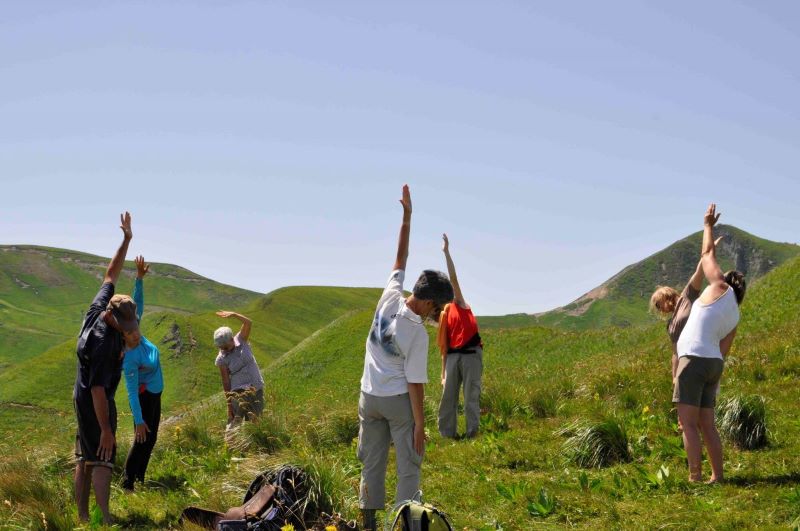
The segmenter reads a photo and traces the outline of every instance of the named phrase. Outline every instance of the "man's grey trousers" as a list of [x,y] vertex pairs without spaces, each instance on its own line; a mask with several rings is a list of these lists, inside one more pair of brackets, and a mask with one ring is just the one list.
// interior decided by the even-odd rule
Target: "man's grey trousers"
[[460,389],[463,381],[464,403],[464,408],[466,420],[466,437],[472,437],[478,434],[480,419],[480,407],[481,379],[483,366],[482,359],[482,347],[476,347],[474,353],[467,354],[449,353],[445,360],[445,383],[439,408],[438,427],[440,434],[444,437],[454,438],[457,433],[457,416]]
[[359,418],[360,424],[358,444],[358,457],[363,465],[360,487],[359,504],[361,509],[384,509],[386,493],[385,480],[390,442],[394,443],[396,451],[397,483],[396,502],[411,499],[419,489],[421,464],[423,456],[416,453],[413,443],[414,422],[410,399],[408,393],[386,397],[379,397],[362,392],[359,401]]

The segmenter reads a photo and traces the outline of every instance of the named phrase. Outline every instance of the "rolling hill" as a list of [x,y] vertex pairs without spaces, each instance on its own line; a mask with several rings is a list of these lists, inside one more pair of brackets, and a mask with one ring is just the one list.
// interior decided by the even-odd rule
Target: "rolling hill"
[[[480,325],[485,328],[503,328],[535,325],[554,326],[571,329],[584,329],[608,326],[630,326],[651,323],[657,319],[648,313],[648,299],[657,285],[666,285],[681,290],[694,271],[698,262],[702,239],[702,232],[697,232],[640,261],[625,268],[597,287],[565,306],[540,314],[518,314],[480,317]],[[792,257],[800,255],[800,245],[767,241],[730,225],[720,225],[715,228],[715,235],[724,237],[719,245],[718,256],[722,270],[737,269],[746,274],[748,282],[752,283]]]
[[[739,333],[726,364],[721,397],[758,394],[766,398],[771,445],[754,453],[725,444],[727,483],[714,488],[685,482],[685,460],[671,402],[668,342],[661,324],[581,330],[536,326],[485,330],[483,413],[480,437],[467,441],[443,440],[437,434],[435,416],[441,390],[437,378],[440,362],[432,341],[425,406],[428,440],[422,485],[427,499],[445,508],[459,528],[483,530],[574,527],[593,528],[715,528],[790,527],[800,513],[800,425],[794,415],[800,364],[800,331],[795,323],[799,308],[800,259],[795,257],[752,283],[744,303]],[[142,329],[161,346],[165,369],[165,410],[186,414],[164,425],[148,474],[152,481],[132,495],[112,494],[112,509],[123,527],[146,529],[175,527],[182,507],[199,504],[221,509],[238,503],[253,474],[276,463],[297,462],[313,472],[333,509],[353,517],[357,511],[353,494],[360,470],[353,447],[357,429],[356,408],[365,337],[379,289],[292,287],[253,300],[238,309],[254,318],[253,344],[267,382],[267,411],[263,419],[226,443],[222,431],[224,414],[209,332],[222,321],[209,312],[192,315],[162,309],[146,314]],[[68,395],[74,372],[72,346],[64,344],[21,363],[16,377],[0,374],[0,497],[0,519],[12,526],[70,529],[75,523],[71,498],[69,452],[74,430]],[[566,458],[561,433],[577,422],[593,422],[610,419],[623,424],[634,461],[599,469],[580,469]],[[121,461],[130,438],[130,424],[123,396],[119,396]],[[543,513],[532,503],[541,501],[552,500]]]
[[[13,245],[0,245],[0,370],[39,354],[77,335],[84,312],[99,288],[109,259],[80,252],[35,246]],[[243,307],[261,297],[261,294],[212,281],[183,268],[167,264],[153,263],[147,278],[147,312],[170,311],[181,314],[207,312],[224,307]],[[128,260],[118,283],[117,291],[123,293],[133,290],[135,266]]]

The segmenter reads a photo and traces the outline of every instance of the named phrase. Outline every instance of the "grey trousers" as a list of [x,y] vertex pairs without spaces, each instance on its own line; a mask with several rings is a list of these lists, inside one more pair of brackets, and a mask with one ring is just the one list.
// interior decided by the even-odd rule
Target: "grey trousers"
[[397,479],[396,502],[409,499],[419,490],[421,467],[423,456],[416,453],[413,444],[414,421],[409,394],[405,394],[386,397],[379,397],[362,392],[359,401],[359,420],[358,457],[363,465],[360,484],[359,505],[361,509],[384,509],[386,493],[385,480],[390,442],[394,443],[396,454]]
[[457,433],[457,412],[460,388],[463,382],[464,406],[466,421],[466,437],[472,437],[478,434],[480,419],[480,407],[481,379],[483,366],[481,347],[476,347],[476,352],[471,354],[462,354],[452,353],[447,355],[445,363],[445,383],[439,408],[438,421],[438,427],[440,434],[444,437],[454,438]]

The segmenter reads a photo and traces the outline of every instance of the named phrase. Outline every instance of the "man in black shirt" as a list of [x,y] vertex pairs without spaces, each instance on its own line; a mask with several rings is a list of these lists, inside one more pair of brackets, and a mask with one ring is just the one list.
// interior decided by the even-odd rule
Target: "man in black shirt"
[[130,213],[126,212],[121,218],[121,226],[124,236],[123,241],[107,268],[102,285],[86,314],[79,336],[76,349],[78,364],[73,399],[78,425],[75,448],[77,461],[75,475],[75,493],[79,516],[82,521],[88,521],[90,487],[94,486],[96,501],[102,512],[105,525],[111,523],[109,504],[111,475],[116,451],[115,438],[117,415],[114,397],[120,379],[123,348],[123,335],[132,337],[139,334],[135,305],[129,296],[123,295],[114,295],[114,286],[123,267],[129,243],[132,237]]

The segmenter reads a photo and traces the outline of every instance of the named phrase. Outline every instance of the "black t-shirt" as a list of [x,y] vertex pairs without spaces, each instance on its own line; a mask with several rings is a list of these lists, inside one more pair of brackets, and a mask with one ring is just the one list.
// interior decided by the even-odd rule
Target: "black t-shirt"
[[121,369],[122,363],[121,356],[123,345],[121,334],[116,330],[108,326],[101,317],[114,293],[114,285],[110,283],[104,283],[97,294],[87,312],[78,338],[76,351],[78,362],[76,379],[73,397],[77,399],[90,396],[92,387],[101,386],[105,388],[106,397],[110,400],[114,398],[121,376]]

